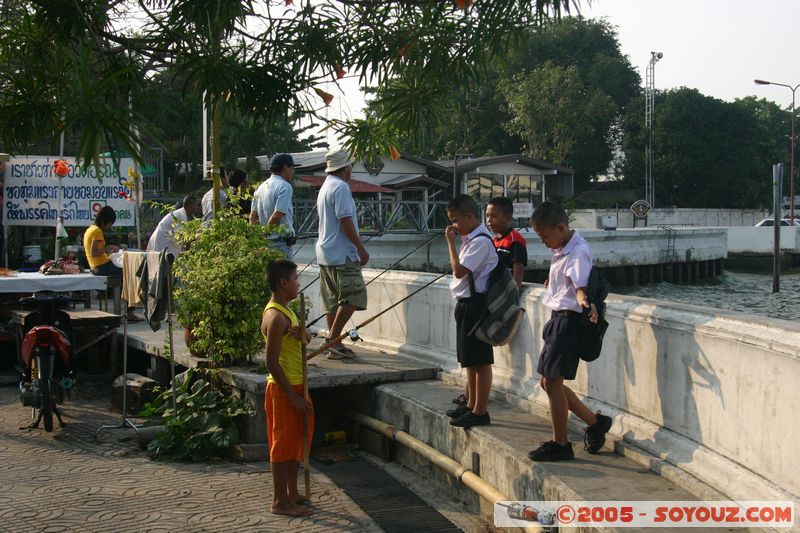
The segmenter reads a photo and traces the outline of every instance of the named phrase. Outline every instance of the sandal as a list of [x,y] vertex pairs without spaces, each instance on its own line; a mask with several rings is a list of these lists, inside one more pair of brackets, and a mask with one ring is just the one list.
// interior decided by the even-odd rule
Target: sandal
[[459,405],[459,406],[468,404],[467,403],[467,399],[464,393],[459,395],[451,401],[455,404]]
[[[330,346],[327,350],[327,359],[334,360],[349,360],[353,359],[357,356],[354,351],[344,346],[336,348]],[[327,344],[331,340],[327,338],[323,338],[323,344]]]

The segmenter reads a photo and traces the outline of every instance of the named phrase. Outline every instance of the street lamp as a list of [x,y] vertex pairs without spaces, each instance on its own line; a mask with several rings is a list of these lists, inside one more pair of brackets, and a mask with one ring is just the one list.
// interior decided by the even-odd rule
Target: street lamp
[[654,72],[655,64],[663,58],[663,53],[659,52],[651,51],[651,57],[646,70],[645,111],[645,121],[648,132],[648,144],[646,148],[645,191],[645,199],[651,209],[655,208],[654,193],[655,189],[653,171],[654,164],[653,141],[653,126],[655,93],[654,84]]
[[457,194],[457,165],[461,160],[471,158],[474,154],[464,154],[454,153],[453,174],[453,199]]
[[767,81],[755,78],[754,82],[759,85],[774,85],[789,88],[792,93],[791,116],[791,135],[790,180],[790,221],[793,226],[795,220],[794,216],[795,194],[795,176],[796,172],[795,159],[796,146],[795,105],[795,93],[800,84],[793,87],[791,85]]

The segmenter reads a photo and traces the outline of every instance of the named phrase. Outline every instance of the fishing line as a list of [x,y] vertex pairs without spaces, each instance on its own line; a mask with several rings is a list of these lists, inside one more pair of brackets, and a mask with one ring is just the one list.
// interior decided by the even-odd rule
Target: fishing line
[[[433,279],[397,302],[393,304],[371,317],[357,325],[350,331],[344,333],[335,338],[329,340],[315,351],[308,355],[307,360],[309,360],[332,347],[347,337],[352,337],[355,332],[357,337],[357,331],[381,316],[430,286],[445,276],[450,274],[450,269]],[[311,326],[312,324],[307,325]]]
[[[400,263],[423,247],[431,242],[438,237],[444,234],[445,230],[441,230],[422,243],[413,250],[382,271],[365,284],[365,288],[367,286],[384,274],[395,267]],[[308,324],[308,327],[315,325],[318,321],[328,315],[326,314],[322,314]],[[318,275],[317,278],[313,280],[300,291],[303,292],[320,277]]]

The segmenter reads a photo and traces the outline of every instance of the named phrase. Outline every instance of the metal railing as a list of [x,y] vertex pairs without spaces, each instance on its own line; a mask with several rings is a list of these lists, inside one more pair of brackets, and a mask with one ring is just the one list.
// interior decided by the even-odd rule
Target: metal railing
[[143,161],[141,168],[143,170],[142,175],[142,179],[143,191],[147,194],[156,194],[164,191],[163,149],[156,147],[149,147],[142,151]]
[[[447,201],[424,201],[356,200],[356,217],[360,231],[368,233],[384,233],[388,232],[405,233],[413,233],[443,230],[449,222],[446,211]],[[316,234],[318,230],[319,219],[314,200],[299,200],[294,202],[294,210],[295,230],[298,235]]]

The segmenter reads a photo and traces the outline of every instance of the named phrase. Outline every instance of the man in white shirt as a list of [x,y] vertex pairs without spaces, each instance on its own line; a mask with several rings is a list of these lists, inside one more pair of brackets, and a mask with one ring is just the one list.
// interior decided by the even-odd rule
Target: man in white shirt
[[[214,206],[213,187],[208,191],[206,192],[202,198],[202,212],[204,223],[214,218]],[[224,167],[220,167],[220,177],[221,185],[219,193],[219,202],[220,208],[224,207],[227,201],[227,194],[225,189],[227,189],[229,185],[228,179]]]
[[[367,292],[360,268],[368,262],[369,256],[360,239],[356,218],[356,208],[348,182],[352,177],[352,166],[347,152],[340,149],[333,149],[326,154],[326,178],[319,192],[316,205],[319,217],[319,234],[316,246],[316,256],[320,269],[321,298],[328,325],[328,339],[337,338],[355,310],[364,310],[367,306]],[[328,359],[352,358],[355,353],[340,342],[329,349]]]
[[182,207],[166,214],[161,220],[152,234],[147,245],[147,251],[160,251],[166,249],[170,254],[177,255],[182,251],[182,247],[175,239],[175,235],[182,225],[189,220],[195,217],[200,211],[200,205],[196,198],[192,196],[186,196],[182,202]]
[[295,236],[293,214],[293,189],[291,183],[294,173],[295,164],[291,155],[287,153],[278,153],[273,156],[270,163],[271,176],[259,185],[253,195],[250,214],[250,223],[255,224],[279,226],[281,232],[271,237],[273,247],[285,253],[287,257],[292,257],[292,246],[296,240]]

